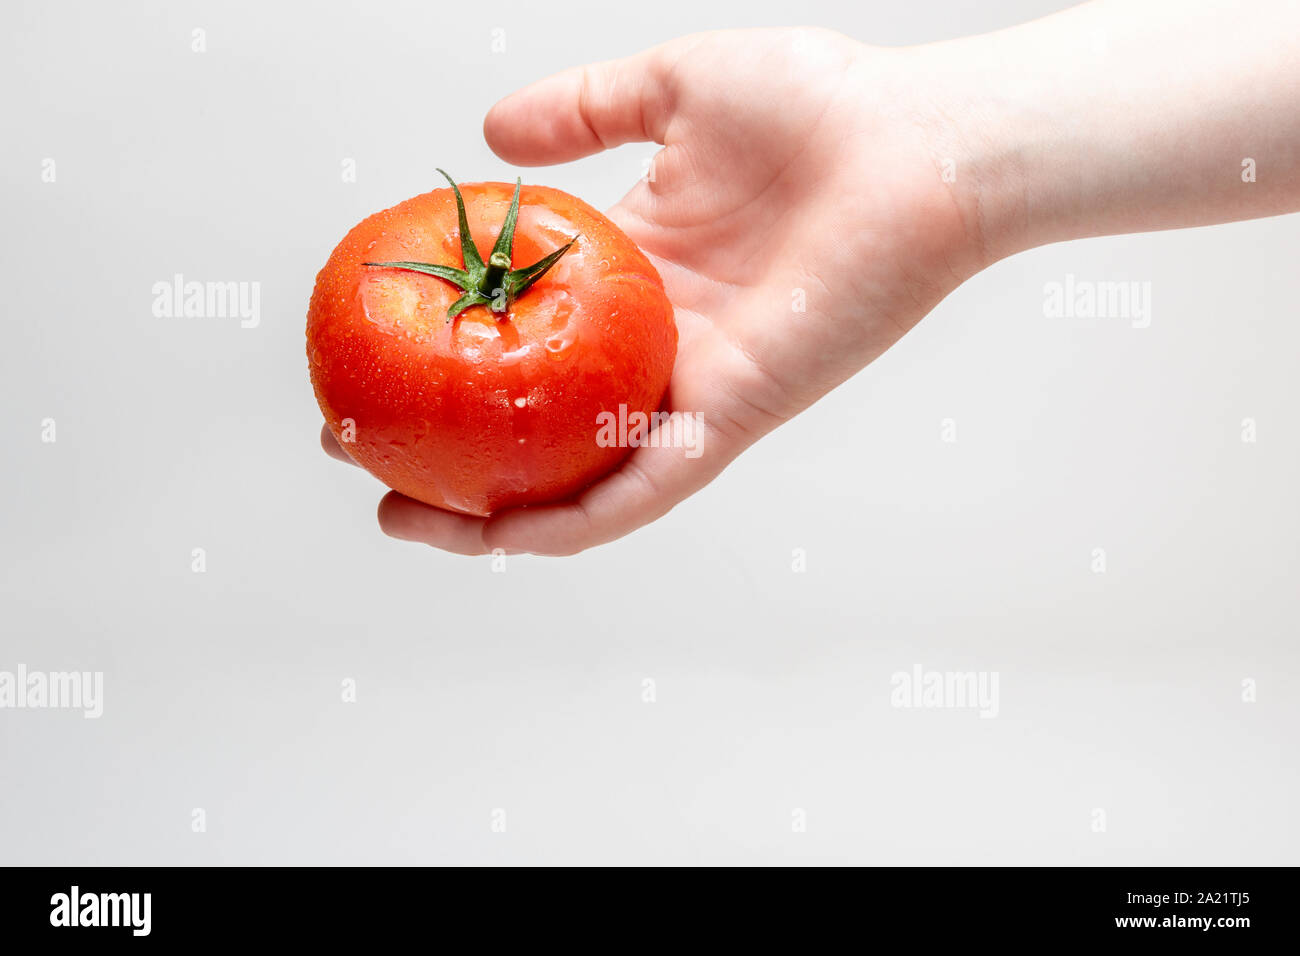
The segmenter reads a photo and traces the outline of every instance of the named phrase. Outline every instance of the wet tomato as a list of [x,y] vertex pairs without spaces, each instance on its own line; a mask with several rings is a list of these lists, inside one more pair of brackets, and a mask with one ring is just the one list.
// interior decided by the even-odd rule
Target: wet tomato
[[571,496],[617,465],[629,450],[596,441],[601,412],[654,413],[664,397],[675,357],[677,335],[671,307],[656,269],[634,243],[605,216],[575,197],[547,187],[480,183],[434,190],[369,217],[347,233],[318,276],[307,318],[307,351],[316,398],[335,437],[352,458],[391,488],[433,506],[474,515]]

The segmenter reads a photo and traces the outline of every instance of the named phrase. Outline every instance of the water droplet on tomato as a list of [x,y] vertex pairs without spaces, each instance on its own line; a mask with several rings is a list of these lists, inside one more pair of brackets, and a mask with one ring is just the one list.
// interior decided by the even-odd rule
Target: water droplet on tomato
[[576,305],[566,286],[559,286],[548,290],[547,299],[542,303],[538,311],[539,316],[549,310],[550,314],[549,324],[551,333],[559,334],[569,322],[575,310]]
[[548,354],[552,359],[561,360],[570,354],[578,338],[576,331],[569,329],[563,329],[547,339],[545,345]]
[[528,343],[517,349],[509,351],[502,351],[500,361],[503,366],[512,366],[517,364],[532,351],[532,344]]

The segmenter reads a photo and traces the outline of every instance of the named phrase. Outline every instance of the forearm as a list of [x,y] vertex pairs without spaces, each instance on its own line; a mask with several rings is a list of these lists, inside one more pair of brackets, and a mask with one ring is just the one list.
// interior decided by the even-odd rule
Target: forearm
[[1263,2],[1247,5],[1196,0],[1100,0],[1045,19],[992,34],[918,48],[922,67],[933,73],[936,105],[955,128],[950,137],[960,147],[953,187],[989,261],[1041,244],[1079,237],[1202,225],[1300,210],[1300,2]]

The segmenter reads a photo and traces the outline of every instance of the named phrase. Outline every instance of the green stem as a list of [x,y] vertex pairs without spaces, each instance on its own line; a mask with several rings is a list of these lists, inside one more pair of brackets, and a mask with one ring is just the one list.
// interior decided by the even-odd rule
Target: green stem
[[495,313],[504,314],[521,294],[546,273],[577,242],[578,236],[537,262],[511,271],[513,243],[518,217],[521,180],[517,179],[511,205],[487,264],[483,262],[471,237],[464,202],[458,187],[448,174],[438,169],[450,184],[456,200],[462,257],[464,268],[458,269],[452,266],[407,261],[367,262],[362,265],[412,271],[441,278],[455,285],[465,293],[448,309],[447,320],[451,321],[464,310],[474,305],[487,305]]

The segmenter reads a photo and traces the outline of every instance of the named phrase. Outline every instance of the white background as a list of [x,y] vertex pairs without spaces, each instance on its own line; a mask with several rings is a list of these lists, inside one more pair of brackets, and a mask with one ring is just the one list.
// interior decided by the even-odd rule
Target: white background
[[[335,243],[363,216],[439,185],[435,165],[464,180],[513,178],[481,141],[481,117],[496,98],[535,77],[700,29],[804,21],[880,44],[917,43],[1006,26],[1053,9],[1053,2],[774,3],[655,3],[9,4],[1,37],[4,348],[0,352],[1,669],[104,671],[104,716],[95,722],[71,711],[0,710],[0,863],[1296,863],[1297,853],[1297,594],[1300,464],[1296,376],[1299,217],[1053,246],[1006,260],[965,285],[879,362],[759,445],[669,517],[613,545],[571,559],[511,558],[506,569],[382,537],[374,522],[379,483],[322,455],[302,333],[313,278]],[[1044,318],[1043,286],[1070,273],[1081,279],[1151,282],[1152,324]],[[914,667],[999,673],[1000,714],[891,708],[891,674]],[[154,318],[152,285],[173,277],[261,282],[263,320]],[[654,146],[634,146],[525,176],[609,206],[632,184]],[[207,573],[191,573],[192,549],[207,549]],[[42,419],[57,420],[57,443],[41,442]],[[207,53],[191,52],[192,29],[206,29]],[[1240,441],[1246,417],[1257,420],[1258,442]],[[491,52],[493,27],[505,27],[506,52]],[[1093,548],[1106,549],[1107,573],[1092,572]],[[344,159],[356,159],[357,182],[340,181]],[[357,703],[341,702],[343,680],[356,680]],[[957,442],[940,441],[943,419],[955,420]],[[1244,679],[1257,681],[1258,702],[1242,702]],[[41,182],[44,159],[56,160],[57,182]],[[207,832],[192,832],[193,809],[206,811]]]

